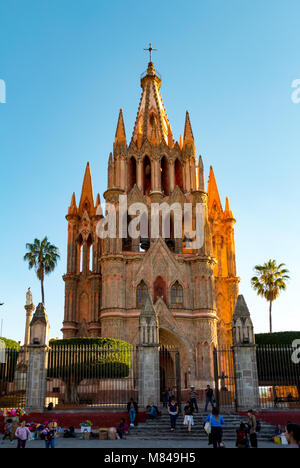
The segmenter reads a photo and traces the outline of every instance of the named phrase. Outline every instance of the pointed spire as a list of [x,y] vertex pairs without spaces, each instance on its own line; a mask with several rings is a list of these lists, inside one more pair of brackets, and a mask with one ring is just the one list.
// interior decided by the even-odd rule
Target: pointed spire
[[71,201],[71,203],[68,210],[68,214],[71,215],[77,214],[77,207],[76,202],[75,193],[73,193]]
[[[143,75],[141,80],[142,94],[136,119],[132,137],[132,140],[139,149],[146,140],[151,141],[153,131],[153,127],[156,127],[156,139],[158,143],[165,142],[168,146],[169,142],[169,122],[160,91],[161,80],[155,70],[152,62],[149,62],[147,71]],[[140,130],[140,129],[142,129],[142,136]]]
[[122,109],[120,109],[117,127],[115,137],[115,144],[119,143],[120,144],[125,143],[126,145],[126,137],[124,121],[123,117],[123,113]]
[[190,145],[194,145],[194,138],[193,134],[190,120],[188,110],[186,113],[185,127],[184,132],[184,145],[188,144]]
[[250,317],[250,313],[247,305],[243,295],[239,295],[237,301],[234,312],[234,319]]
[[172,132],[170,124],[168,126],[168,145],[170,149],[172,149],[174,145],[174,141]]
[[223,212],[222,205],[220,199],[219,193],[216,182],[214,172],[212,167],[211,165],[210,170],[208,185],[208,206],[209,212],[210,214],[214,206],[216,207],[216,210],[222,213]]
[[82,213],[86,207],[89,211],[89,209],[94,208],[94,200],[93,193],[92,180],[90,166],[88,161],[86,168],[83,184],[82,189],[81,197],[79,207],[79,211]]
[[156,317],[156,313],[152,302],[149,296],[149,294],[147,294],[146,300],[141,312],[141,317],[144,316],[151,317]]
[[226,197],[226,201],[224,214],[224,218],[228,218],[232,219],[234,218],[232,210],[231,211],[228,197]]
[[97,208],[100,204],[101,206],[100,194],[98,193],[97,195],[95,207]]
[[98,193],[97,195],[95,207],[95,211],[97,216],[101,216],[103,215],[101,203],[100,194]]
[[183,139],[182,135],[180,135],[179,144],[180,149],[182,150],[183,146]]
[[204,167],[203,162],[201,154],[199,157],[198,164],[198,189],[203,192],[205,192],[205,188],[204,171]]

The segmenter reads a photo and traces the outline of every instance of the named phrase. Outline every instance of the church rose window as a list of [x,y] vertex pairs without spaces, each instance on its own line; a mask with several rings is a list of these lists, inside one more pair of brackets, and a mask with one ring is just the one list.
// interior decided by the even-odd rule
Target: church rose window
[[138,285],[137,290],[137,307],[141,307],[145,304],[147,296],[148,293],[146,284],[143,282],[142,282]]
[[173,285],[173,286],[171,290],[171,300],[172,304],[182,304],[183,302],[183,289],[181,285],[177,282]]

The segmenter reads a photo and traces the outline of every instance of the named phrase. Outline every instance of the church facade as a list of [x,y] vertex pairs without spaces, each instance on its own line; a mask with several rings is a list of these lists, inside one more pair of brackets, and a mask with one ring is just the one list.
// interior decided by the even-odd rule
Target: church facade
[[[234,231],[235,220],[227,199],[223,210],[212,166],[210,170],[208,184],[205,184],[202,158],[197,156],[189,113],[185,117],[184,136],[175,142],[160,92],[161,78],[150,61],[147,70],[141,78],[142,93],[131,140],[127,141],[122,110],[119,115],[113,148],[108,161],[108,184],[104,196],[105,202],[115,206],[117,215],[120,211],[119,200],[120,195],[127,195],[128,207],[137,202],[147,206],[150,226],[150,211],[153,203],[179,204],[183,207],[188,202],[194,207],[200,202],[204,207],[204,242],[200,248],[191,249],[187,233],[183,228],[181,238],[174,236],[174,220],[171,213],[171,228],[168,238],[163,237],[161,224],[158,238],[151,238],[151,234],[134,239],[129,236],[101,239],[97,234],[97,227],[102,218],[102,208],[99,194],[94,200],[90,165],[86,168],[80,201],[77,205],[74,193],[66,217],[68,224],[68,248],[67,271],[64,276],[65,286],[65,309],[63,327],[64,338],[87,336],[94,337],[101,336],[122,339],[136,346],[139,342],[139,317],[147,296],[151,297],[158,319],[160,345],[173,346],[180,351],[182,372],[185,377],[185,383],[200,388],[213,381],[213,347],[232,344],[232,320],[237,299],[239,279],[236,274]],[[190,228],[196,223],[194,209]],[[133,217],[129,213],[126,217],[127,226]]]

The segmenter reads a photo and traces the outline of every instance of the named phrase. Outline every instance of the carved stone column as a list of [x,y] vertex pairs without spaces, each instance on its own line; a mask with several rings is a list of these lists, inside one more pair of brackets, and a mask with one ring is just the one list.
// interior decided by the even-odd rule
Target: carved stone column
[[236,386],[237,410],[258,409],[260,404],[258,374],[257,366],[256,349],[253,325],[248,308],[243,296],[241,295],[237,299],[233,320],[233,333],[235,373],[236,381]]
[[159,334],[158,319],[152,303],[148,295],[148,297],[140,315],[139,332],[140,336],[139,353],[139,401],[140,405],[143,409],[152,404],[158,406],[160,401],[160,379],[159,356]]
[[40,303],[37,308],[30,324],[30,343],[27,349],[29,353],[28,367],[26,396],[26,412],[40,412],[44,411],[46,394],[47,363],[48,357],[49,324],[44,305]]

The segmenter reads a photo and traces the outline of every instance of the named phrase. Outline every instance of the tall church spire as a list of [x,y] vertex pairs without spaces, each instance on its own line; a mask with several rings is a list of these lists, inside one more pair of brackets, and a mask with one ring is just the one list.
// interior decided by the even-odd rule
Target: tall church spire
[[77,207],[76,202],[75,193],[73,193],[71,201],[71,203],[68,210],[68,214],[71,215],[77,214]]
[[[142,94],[132,137],[132,141],[138,146],[146,140],[151,141],[155,141],[156,145],[158,143],[164,142],[168,145],[172,144],[172,133],[165,108],[164,107],[160,92],[161,80],[154,68],[153,62],[149,62],[147,70],[142,76],[141,80]],[[155,135],[155,139],[153,139],[153,135]]]
[[213,214],[212,211],[214,209],[222,213],[223,211],[218,189],[214,173],[212,166],[211,165],[210,170],[208,185],[208,209],[210,214]]
[[226,201],[224,215],[225,218],[233,219],[234,218],[232,210],[231,210],[228,197],[226,197]]
[[120,144],[125,143],[126,145],[126,137],[124,121],[123,117],[123,113],[122,109],[120,109],[117,127],[115,137],[115,144],[119,143]]
[[94,200],[92,182],[90,166],[89,162],[88,161],[86,168],[83,184],[82,189],[80,202],[79,207],[79,212],[82,213],[85,209],[89,210],[94,208]]
[[184,145],[188,144],[189,145],[194,145],[194,138],[193,134],[190,120],[188,110],[186,113],[185,127],[184,132],[184,139],[183,141]]

